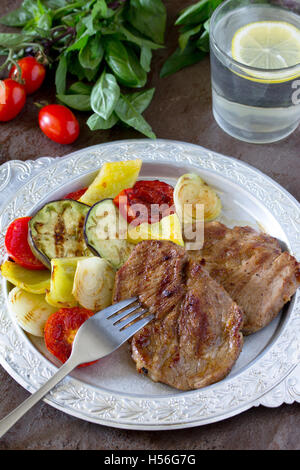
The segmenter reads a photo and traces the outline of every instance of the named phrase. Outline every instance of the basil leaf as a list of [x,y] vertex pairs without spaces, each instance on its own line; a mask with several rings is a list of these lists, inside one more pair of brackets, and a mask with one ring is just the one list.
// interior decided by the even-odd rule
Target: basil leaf
[[68,106],[79,111],[91,111],[90,96],[86,95],[75,94],[69,95],[61,94],[59,94],[56,96],[59,101]]
[[24,27],[24,31],[30,31],[34,33],[36,28],[38,29],[42,29],[46,30],[50,29],[52,25],[52,21],[53,13],[47,6],[43,4],[41,0],[35,0],[37,1],[29,0],[24,0],[23,5],[22,3],[23,8],[32,14],[32,19],[27,22]]
[[123,26],[119,26],[119,32],[123,34],[126,40],[135,44],[139,46],[140,47],[147,47],[151,49],[158,49],[163,48],[163,46],[159,44],[157,44],[147,39],[141,37],[135,34],[128,29]]
[[115,13],[112,9],[108,8],[108,7],[105,0],[97,0],[93,7],[92,11],[92,15],[93,19],[100,18],[108,18],[114,15]]
[[99,68],[97,67],[93,69],[85,68],[83,69],[84,73],[84,77],[90,82],[94,82],[96,79],[98,75]]
[[23,27],[31,18],[32,20],[32,13],[28,11],[21,6],[21,7],[11,12],[0,18],[0,23],[7,26],[14,27]]
[[92,114],[87,121],[87,123],[88,127],[92,130],[103,130],[112,128],[119,120],[119,119],[115,113],[113,112],[109,118],[108,119],[104,119],[96,113]]
[[67,48],[65,52],[67,53],[71,51],[78,50],[82,50],[80,49],[84,48],[88,41],[89,37],[86,33],[80,37],[71,45]]
[[92,86],[79,81],[74,83],[69,87],[68,92],[70,94],[89,95],[90,95],[92,90]]
[[30,40],[30,35],[26,34],[18,33],[0,33],[0,47],[7,48],[12,48],[17,47]]
[[106,41],[105,50],[105,58],[108,65],[117,77],[121,84],[131,87],[143,87],[147,80],[147,74],[140,64],[134,52],[129,47],[125,47],[122,42],[116,39],[110,39]]
[[58,66],[56,70],[55,76],[55,80],[56,90],[57,94],[64,94],[66,89],[66,85],[67,65],[67,60],[65,55],[64,55],[60,57],[60,58]]
[[89,38],[85,46],[80,50],[79,57],[79,61],[82,67],[90,69],[94,69],[99,66],[102,60],[104,54],[104,50],[100,41],[100,36],[96,35]]
[[67,0],[43,0],[43,3],[49,8],[56,10],[56,9],[64,7],[68,5],[68,3],[71,3]]
[[142,67],[146,72],[150,72],[150,69],[152,57],[152,53],[151,49],[145,46],[144,46],[141,48],[140,63]]
[[148,137],[155,140],[156,137],[152,130],[150,126],[143,117],[136,109],[131,103],[126,96],[120,96],[115,109],[115,113],[119,118],[122,121]]
[[204,31],[196,43],[198,49],[204,52],[208,53],[210,49],[209,38],[209,33],[206,29],[206,31]]
[[84,80],[82,79],[86,78],[85,69],[81,66],[79,62],[78,55],[76,52],[72,52],[68,54],[67,59],[67,68],[69,73],[74,75],[80,80]]
[[142,114],[149,105],[152,100],[155,91],[155,87],[144,91],[141,91],[130,94],[125,95],[128,100],[129,100],[131,104],[138,112]]
[[206,54],[204,52],[197,49],[195,43],[188,43],[188,44],[183,51],[178,47],[173,54],[166,60],[161,69],[160,73],[160,77],[165,77],[170,75],[184,68],[185,67],[190,66],[198,62],[203,59]]
[[178,43],[181,50],[184,50],[187,45],[188,42],[191,37],[197,34],[201,31],[202,27],[202,24],[200,24],[192,28],[187,30],[179,35]]
[[175,25],[193,25],[197,24],[202,23],[208,19],[211,15],[214,10],[221,4],[223,0],[200,0],[200,1],[184,9],[176,20]]
[[94,86],[92,90],[91,97],[91,106],[94,112],[100,116],[105,120],[109,118],[114,110],[120,95],[120,89],[114,76],[114,75],[107,73],[104,71],[100,78]]
[[142,34],[150,38],[156,43],[163,44],[167,17],[166,8],[161,0],[131,0],[128,7],[127,18],[130,23]]

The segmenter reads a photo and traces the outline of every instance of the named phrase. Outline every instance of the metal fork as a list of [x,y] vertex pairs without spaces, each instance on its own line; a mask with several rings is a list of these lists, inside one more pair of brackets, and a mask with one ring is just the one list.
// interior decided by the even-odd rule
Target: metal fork
[[117,349],[154,318],[154,315],[148,313],[148,309],[143,309],[136,296],[113,305],[95,314],[83,323],[78,330],[75,336],[70,357],[44,385],[4,418],[0,422],[0,438],[30,409],[52,389],[56,385],[76,367],[81,364],[94,361],[110,354]]

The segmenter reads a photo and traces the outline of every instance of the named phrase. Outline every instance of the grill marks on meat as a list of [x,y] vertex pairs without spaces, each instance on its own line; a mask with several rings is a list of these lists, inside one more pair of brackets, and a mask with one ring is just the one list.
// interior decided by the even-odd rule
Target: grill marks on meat
[[144,372],[153,380],[162,382],[181,390],[198,389],[222,379],[229,373],[240,353],[242,346],[242,336],[240,332],[242,321],[241,311],[222,287],[208,275],[199,263],[190,260],[185,250],[170,242],[164,241],[146,241],[138,244],[125,264],[117,273],[115,285],[114,300],[116,302],[134,295],[138,295],[142,303],[155,313],[155,319],[135,335],[131,340],[132,356],[138,370]]
[[218,222],[210,222],[205,225],[204,232],[204,244],[202,249],[198,251],[190,251],[189,255],[192,260],[202,263],[212,278],[219,282],[243,311],[244,317],[243,333],[248,335],[259,330],[271,322],[279,313],[282,308],[290,299],[300,285],[299,264],[288,252],[282,252],[278,240],[264,233],[260,233],[249,227],[235,227],[231,229]]
[[185,267],[188,262],[188,256],[184,249],[172,243],[163,243],[152,241],[139,243],[133,251],[129,259],[117,273],[114,290],[114,299],[116,302],[129,297],[138,295],[142,303],[149,308],[150,312],[154,313],[157,319],[164,318],[166,314],[180,303],[185,291]]

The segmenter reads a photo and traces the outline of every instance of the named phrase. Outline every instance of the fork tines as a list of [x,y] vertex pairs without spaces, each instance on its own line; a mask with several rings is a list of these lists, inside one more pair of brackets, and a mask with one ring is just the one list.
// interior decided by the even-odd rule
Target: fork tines
[[111,322],[113,326],[118,327],[119,331],[126,331],[126,333],[130,334],[130,327],[134,331],[141,328],[151,321],[154,317],[154,315],[148,315],[148,309],[143,308],[137,297],[133,297],[133,298],[122,301],[117,304],[119,310],[112,312],[110,312],[106,319]]

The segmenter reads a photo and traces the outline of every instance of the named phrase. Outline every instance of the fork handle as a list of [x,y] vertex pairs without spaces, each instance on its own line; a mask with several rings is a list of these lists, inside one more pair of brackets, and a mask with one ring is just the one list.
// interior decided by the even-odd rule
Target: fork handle
[[0,422],[0,438],[29,410],[41,399],[58,383],[75,368],[78,364],[74,363],[74,361],[70,357],[46,383],[39,389],[30,396],[22,403],[4,418]]

